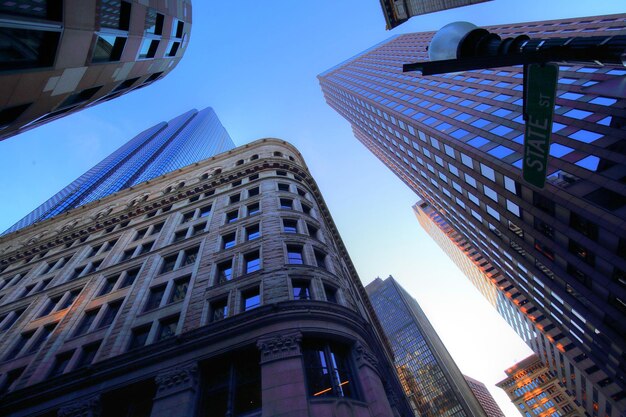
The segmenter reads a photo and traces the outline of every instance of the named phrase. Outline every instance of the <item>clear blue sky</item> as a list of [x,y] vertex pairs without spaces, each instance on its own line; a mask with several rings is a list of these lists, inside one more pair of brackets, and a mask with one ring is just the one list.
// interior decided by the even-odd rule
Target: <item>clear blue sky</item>
[[466,20],[485,25],[624,12],[624,0],[587,1],[500,0],[415,18],[390,32],[386,31],[378,0],[324,0],[226,1],[194,0],[191,40],[185,58],[169,76],[149,87],[62,119],[0,143],[0,195],[4,196],[0,210],[0,229],[4,230],[142,130],[193,108],[213,107],[237,145],[263,137],[278,137],[291,142],[300,149],[319,184],[362,280],[367,283],[377,276],[394,275],[420,303],[463,372],[486,383],[508,417],[519,415],[503,393],[492,385],[504,377],[503,370],[531,353],[419,226],[410,208],[418,198],[355,139],[347,122],[325,104],[316,78],[317,74],[396,33],[436,30],[451,21]]

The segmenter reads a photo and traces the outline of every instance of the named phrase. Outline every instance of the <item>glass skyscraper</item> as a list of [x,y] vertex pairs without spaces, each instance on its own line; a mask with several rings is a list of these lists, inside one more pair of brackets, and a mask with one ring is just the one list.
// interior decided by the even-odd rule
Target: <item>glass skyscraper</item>
[[487,415],[474,395],[455,363],[417,302],[397,282],[392,276],[384,280],[378,278],[366,286],[366,290],[394,353],[396,370],[415,415],[422,417],[486,417]]
[[[588,65],[561,65],[546,186],[539,190],[524,182],[521,169],[523,156],[522,73],[519,67],[488,69],[433,76],[402,72],[402,64],[427,60],[427,48],[434,32],[398,35],[320,74],[319,79],[327,102],[351,123],[355,136],[426,202],[443,219],[503,275],[497,286],[532,322],[539,337],[534,350],[567,387],[590,416],[617,416],[626,411],[626,202],[626,166],[624,134],[626,99],[612,96],[603,85],[610,80],[626,75],[626,68]],[[603,36],[619,34],[626,30],[626,14],[510,24],[487,28],[505,38],[525,34],[536,37]]]
[[99,199],[116,192],[234,148],[234,143],[222,125],[213,109],[209,107],[201,111],[191,110],[167,122],[162,122],[144,131],[136,136],[8,229],[3,234],[10,233],[35,223],[55,216],[69,210]]

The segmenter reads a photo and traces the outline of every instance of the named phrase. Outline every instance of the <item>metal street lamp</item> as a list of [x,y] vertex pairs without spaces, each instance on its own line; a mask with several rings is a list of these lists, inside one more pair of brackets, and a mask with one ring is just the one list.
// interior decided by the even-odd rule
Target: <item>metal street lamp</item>
[[[554,62],[626,66],[626,35],[536,39],[532,39],[526,35],[503,39],[498,35],[467,22],[455,22],[445,26],[433,36],[429,49],[430,61],[407,64],[403,64],[403,72],[419,71],[424,75],[430,75],[481,69],[520,65],[524,66],[524,84],[523,115],[526,125],[524,140],[523,177],[527,183],[542,189],[545,184],[559,67]],[[626,89],[626,83],[622,83],[621,87]]]
[[503,39],[498,35],[467,22],[455,22],[445,26],[435,34],[429,47],[429,56],[432,61],[403,64],[403,72],[420,71],[424,75],[430,75],[479,69],[547,62],[579,63],[601,65],[615,65],[626,66],[626,35],[559,38],[533,39],[525,35]]

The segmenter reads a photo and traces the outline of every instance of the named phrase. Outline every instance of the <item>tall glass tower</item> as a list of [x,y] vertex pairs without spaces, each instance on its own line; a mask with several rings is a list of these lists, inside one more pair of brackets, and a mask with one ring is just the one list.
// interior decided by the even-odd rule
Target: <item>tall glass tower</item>
[[10,233],[32,224],[55,216],[69,210],[99,199],[116,192],[234,148],[234,143],[222,125],[212,108],[207,108],[201,111],[191,110],[167,122],[162,122],[142,132],[34,210],[3,233]]
[[460,371],[417,302],[391,276],[384,280],[378,278],[366,286],[366,290],[394,353],[394,359],[397,372],[415,416],[428,417],[488,417]]
[[[626,75],[626,68],[588,65],[561,65],[546,186],[541,190],[524,182],[521,169],[523,156],[522,73],[519,67],[488,69],[433,76],[402,72],[402,64],[425,60],[433,32],[398,35],[320,74],[319,79],[327,102],[351,123],[355,136],[426,202],[443,219],[504,275],[497,289],[514,302],[523,296],[527,304],[517,306],[532,322],[539,337],[534,350],[569,389],[590,416],[618,416],[626,411],[626,221],[626,200],[625,113],[626,101],[601,88],[608,81]],[[626,31],[626,14],[510,24],[488,28],[505,38],[526,33],[535,38],[614,35]]]

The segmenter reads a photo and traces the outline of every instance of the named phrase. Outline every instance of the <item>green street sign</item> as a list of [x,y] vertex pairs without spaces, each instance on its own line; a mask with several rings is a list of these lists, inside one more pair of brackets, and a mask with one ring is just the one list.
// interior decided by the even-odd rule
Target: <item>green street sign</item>
[[528,65],[526,74],[527,90],[525,99],[526,113],[526,125],[524,142],[523,179],[530,184],[539,188],[543,188],[545,184],[547,165],[552,127],[559,67],[554,63]]

